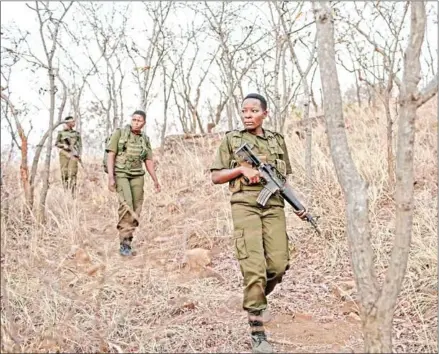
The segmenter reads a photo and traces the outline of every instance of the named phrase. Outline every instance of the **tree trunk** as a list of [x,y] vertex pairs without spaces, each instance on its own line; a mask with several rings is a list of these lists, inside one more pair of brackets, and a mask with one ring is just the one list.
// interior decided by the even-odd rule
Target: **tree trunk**
[[112,68],[111,67],[112,79],[111,91],[112,90],[111,98],[112,96],[113,114],[114,115],[113,119],[112,130],[116,129],[118,127],[120,118],[119,117],[119,111],[115,83],[115,74]]
[[368,101],[368,105],[369,109],[372,109],[373,111],[372,100],[373,100],[371,90],[369,86],[370,85],[366,85]]
[[177,99],[177,95],[176,90],[173,90],[173,94],[175,105],[176,105],[178,110],[179,118],[183,131],[185,134],[189,132],[189,130],[187,126],[187,123],[185,115],[186,113],[186,102],[187,101],[183,100],[183,107],[180,106]]
[[386,117],[387,145],[387,169],[389,185],[390,189],[394,185],[395,175],[394,164],[393,141],[393,123],[390,110],[390,95],[386,92],[383,102],[384,104]]
[[197,109],[195,109],[194,113],[200,129],[200,133],[203,134],[205,133],[202,123],[201,118],[199,114]]
[[28,157],[28,142],[27,137],[21,124],[18,118],[18,114],[13,104],[5,94],[1,93],[1,98],[6,102],[10,109],[14,119],[21,142],[20,150],[21,152],[20,177],[24,192],[26,204],[30,210],[32,209],[33,199],[31,196],[31,191],[29,178]]
[[361,178],[352,159],[348,144],[343,115],[341,94],[335,59],[333,18],[328,2],[321,2],[321,8],[315,11],[318,41],[318,54],[324,101],[324,112],[327,128],[330,148],[338,179],[343,191],[346,209],[348,242],[350,247],[352,265],[359,294],[366,352],[370,348],[382,352],[389,347],[388,343],[383,343],[379,335],[381,331],[371,331],[370,324],[375,310],[375,304],[379,295],[376,277],[374,272],[373,253],[370,241],[370,235],[368,215],[367,185]]
[[331,151],[337,174],[347,201],[348,237],[351,250],[354,273],[359,291],[361,306],[361,312],[366,352],[392,352],[392,321],[398,295],[400,291],[406,270],[410,248],[413,212],[413,166],[416,110],[423,97],[419,92],[417,86],[420,80],[420,54],[425,32],[426,16],[424,2],[412,2],[411,4],[411,18],[410,35],[404,58],[404,71],[400,93],[401,108],[398,123],[398,140],[396,164],[396,188],[395,192],[396,212],[396,225],[395,238],[389,264],[381,291],[378,292],[372,261],[372,252],[369,239],[370,235],[367,213],[366,185],[360,178],[350,157],[343,125],[340,90],[336,73],[331,12],[326,3],[322,4],[324,8],[316,13],[319,42],[319,61],[325,101],[325,110]]
[[364,346],[364,351],[367,353],[392,353],[391,336],[392,323],[384,325],[382,324],[385,323],[384,318],[377,313],[373,314],[369,314],[364,322],[363,319]]
[[280,116],[279,126],[280,124],[280,132],[283,133],[286,119],[289,115],[289,108],[288,101],[289,103],[290,92],[291,88],[287,86],[287,71],[286,54],[287,46],[285,45],[283,46],[282,55],[282,79],[283,93],[282,108],[283,112]]
[[48,129],[44,134],[39,143],[37,144],[34,157],[32,163],[29,182],[30,186],[30,199],[33,203],[36,176],[38,171],[38,166],[42,150],[46,141],[50,134],[52,130],[52,132],[60,125],[64,123],[62,121],[58,121],[57,123],[53,125],[52,129]]
[[28,157],[28,143],[27,138],[21,128],[21,132],[19,132],[21,139],[21,157],[20,172],[20,176],[22,184],[24,191],[26,203],[29,209],[31,210],[33,206],[33,200],[31,192],[30,184],[29,180]]
[[410,250],[413,214],[413,184],[414,180],[413,173],[415,122],[419,96],[418,86],[421,71],[420,60],[421,49],[424,38],[426,19],[425,2],[411,1],[411,15],[410,36],[404,58],[404,70],[400,95],[401,108],[398,123],[398,139],[396,163],[396,187],[395,192],[396,214],[396,223],[395,238],[390,260],[378,305],[383,314],[386,327],[391,328],[393,315],[398,295],[400,291],[406,270]]
[[228,121],[228,129],[229,131],[233,130],[233,118],[232,114],[233,110],[230,103],[231,95],[229,95],[229,99],[226,104],[226,109]]
[[356,90],[356,95],[358,106],[360,107],[362,106],[361,99],[360,90],[360,86],[357,75],[356,75],[354,71],[355,80]]
[[276,132],[278,127],[278,122],[280,122],[280,104],[281,100],[279,86],[280,63],[281,59],[282,51],[282,47],[283,43],[280,36],[279,31],[277,31],[278,33],[276,37],[276,50],[275,54],[274,81],[274,103],[275,107],[274,112],[274,116],[273,128]]
[[122,91],[123,93],[122,87],[122,83],[123,77],[121,80],[121,83],[119,91],[120,109],[120,113],[119,120],[117,124],[117,127],[121,127],[123,123],[124,119],[124,109],[123,96]]
[[164,65],[162,66],[163,74],[163,95],[164,105],[163,109],[164,119],[163,126],[161,132],[160,138],[161,142],[160,145],[160,149],[162,154],[164,153],[164,149],[165,139],[167,127],[167,120],[168,102],[168,98],[166,80],[166,66]]
[[311,89],[311,102],[313,106],[314,110],[314,116],[317,117],[318,113],[318,106],[315,100],[315,98],[314,93],[312,87]]
[[[312,187],[313,176],[312,157],[312,124],[311,120],[309,116],[309,94],[306,94],[307,99],[304,105],[304,109],[303,113],[304,113],[303,119],[305,124],[305,145],[306,147],[305,152],[305,160],[306,176],[310,187]],[[307,203],[312,203],[309,199]],[[312,196],[312,193],[309,194]]]
[[41,224],[45,222],[45,210],[46,200],[49,188],[50,172],[51,159],[52,147],[53,133],[55,110],[55,75],[54,70],[49,64],[48,76],[49,74],[50,94],[50,99],[49,122],[49,130],[47,146],[46,154],[46,158],[43,173],[43,184],[41,192],[40,197],[38,212],[38,220]]

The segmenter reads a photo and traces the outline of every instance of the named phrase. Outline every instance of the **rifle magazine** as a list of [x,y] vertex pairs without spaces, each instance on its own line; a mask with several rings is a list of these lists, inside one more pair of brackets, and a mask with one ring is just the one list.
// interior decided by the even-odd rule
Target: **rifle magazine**
[[257,199],[257,203],[261,205],[261,206],[265,206],[269,198],[271,197],[272,193],[268,189],[264,188],[263,188],[259,194]]

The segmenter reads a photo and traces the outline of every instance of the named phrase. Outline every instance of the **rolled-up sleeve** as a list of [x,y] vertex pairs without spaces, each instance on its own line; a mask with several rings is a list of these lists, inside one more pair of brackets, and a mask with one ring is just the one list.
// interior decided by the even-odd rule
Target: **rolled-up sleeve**
[[224,138],[217,150],[215,159],[210,168],[210,171],[225,169],[229,169],[232,158],[232,157],[229,151],[227,137],[224,137]]
[[287,175],[292,174],[292,168],[291,166],[289,157],[287,148],[285,142],[286,141],[284,141],[281,147],[284,152],[283,157],[283,161],[285,162],[286,166],[286,173]]
[[121,132],[120,129],[116,129],[118,130],[115,130],[110,138],[106,147],[106,152],[114,152],[116,155],[118,151],[118,144],[121,136]]

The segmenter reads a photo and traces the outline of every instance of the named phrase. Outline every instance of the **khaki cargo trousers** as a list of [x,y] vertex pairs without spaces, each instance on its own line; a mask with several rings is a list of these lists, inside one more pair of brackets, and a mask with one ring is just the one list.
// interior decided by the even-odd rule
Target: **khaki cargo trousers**
[[289,266],[289,258],[288,237],[286,233],[286,225],[283,200],[277,196],[272,196],[264,207],[259,206],[256,201],[259,191],[240,191],[232,195],[231,204],[233,222],[234,226],[233,245],[235,255],[239,262],[244,281],[244,292],[243,309],[251,313],[256,313],[267,308],[267,300],[266,296],[272,292],[277,284],[281,282],[282,278]]
[[62,183],[64,189],[70,189],[73,193],[76,188],[78,168],[78,161],[75,159],[60,152],[59,157],[60,166]]
[[130,209],[136,213],[138,217],[141,212],[144,196],[144,176],[128,177],[124,177],[116,176],[116,189],[119,196],[118,221],[117,226],[119,233],[120,242],[130,245],[132,241],[134,230],[138,227],[139,223],[135,218],[130,211]]

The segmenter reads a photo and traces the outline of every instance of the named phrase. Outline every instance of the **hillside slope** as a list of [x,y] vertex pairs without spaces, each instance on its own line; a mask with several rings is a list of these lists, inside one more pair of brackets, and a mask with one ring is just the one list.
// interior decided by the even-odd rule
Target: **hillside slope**
[[[216,135],[194,138],[169,138],[163,155],[156,153],[162,192],[156,195],[147,176],[145,204],[134,242],[136,256],[123,259],[118,253],[118,239],[115,227],[117,204],[116,197],[107,190],[105,176],[98,163],[84,158],[86,170],[80,170],[79,198],[71,202],[61,188],[57,166],[52,170],[52,182],[48,200],[48,222],[43,228],[27,217],[21,198],[17,168],[9,166],[5,171],[2,199],[1,257],[2,267],[2,352],[22,351],[27,352],[67,351],[74,352],[250,352],[246,314],[241,310],[242,282],[237,261],[233,258],[230,239],[232,225],[227,186],[212,186],[208,169],[222,135]],[[316,126],[314,132],[314,166],[315,182],[311,185],[306,182],[303,168],[304,144],[297,134],[287,140],[295,172],[291,180],[299,198],[318,216],[323,235],[319,237],[287,207],[287,227],[291,240],[291,267],[282,283],[270,297],[271,322],[267,326],[270,339],[278,352],[362,352],[362,341],[356,295],[344,232],[343,201],[331,161],[323,126]],[[395,315],[395,352],[437,352],[437,241],[436,237],[437,173],[437,126],[434,107],[425,107],[419,122],[416,143],[416,178],[413,244],[408,271]],[[346,112],[351,120],[349,135],[355,161],[365,179],[370,183],[370,220],[379,277],[383,277],[390,250],[394,225],[394,206],[386,179],[385,138],[385,117],[381,114],[375,118],[361,111]]]

